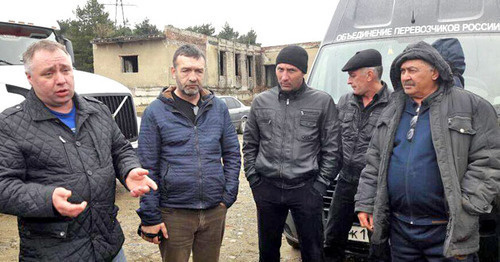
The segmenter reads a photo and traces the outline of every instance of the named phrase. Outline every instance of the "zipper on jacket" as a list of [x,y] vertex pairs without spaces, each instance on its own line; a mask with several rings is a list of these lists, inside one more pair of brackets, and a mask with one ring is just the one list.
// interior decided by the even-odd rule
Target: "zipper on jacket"
[[202,178],[201,165],[202,165],[201,161],[201,157],[199,143],[199,139],[197,126],[195,124],[194,128],[195,138],[195,144],[197,153],[198,163],[198,174],[200,189],[199,194],[200,200],[200,204],[199,208],[203,208],[203,187]]
[[[410,200],[411,195],[409,191],[409,189],[411,186],[409,185],[408,176],[412,175],[411,174],[411,170],[410,169],[412,165],[411,165],[410,161],[407,160],[406,166],[405,179],[405,190],[406,200],[408,207],[410,215],[410,224],[413,225],[414,223],[413,208],[411,198]],[[409,160],[413,153],[413,148],[415,143],[411,142],[410,143],[410,152],[408,156],[408,158]]]
[[205,105],[199,108],[198,114],[196,114],[194,123],[182,112],[179,110],[174,106],[171,107],[174,109],[170,112],[178,114],[187,119],[189,123],[193,126],[195,137],[195,143],[196,151],[198,162],[198,176],[200,188],[199,195],[200,203],[199,208],[204,208],[203,205],[203,192],[202,173],[202,169],[201,156],[199,144],[199,137],[198,133],[197,124],[199,117],[206,112],[207,112],[207,108],[210,104],[206,103]]
[[[282,137],[281,150],[280,157],[281,161],[280,162],[280,166],[279,173],[280,179],[283,179],[283,173],[284,158],[285,158],[283,153],[284,151],[284,143],[286,136],[286,129],[285,127],[283,128]],[[285,104],[284,121],[284,125],[286,125],[287,121],[287,117],[289,101],[289,99],[288,97]]]

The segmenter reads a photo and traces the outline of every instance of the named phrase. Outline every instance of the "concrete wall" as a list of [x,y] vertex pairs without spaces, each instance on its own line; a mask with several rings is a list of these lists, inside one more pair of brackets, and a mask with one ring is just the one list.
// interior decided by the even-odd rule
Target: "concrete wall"
[[[276,59],[278,55],[281,50],[282,49],[288,45],[279,45],[281,46],[277,46],[263,47],[262,50],[264,55],[263,62],[264,66],[269,65],[274,65],[276,61]],[[309,42],[305,43],[293,44],[300,46],[304,48],[308,54],[308,74],[305,76],[307,80],[307,78],[315,58],[319,49],[319,47],[321,43],[319,42]]]
[[[170,82],[170,63],[171,57],[168,56],[168,47],[165,39],[157,39],[153,41],[140,41],[117,44],[106,44],[94,45],[94,67],[95,73],[105,76],[120,82],[130,88],[143,87],[152,87],[166,85]],[[127,73],[123,72],[122,67],[123,63],[122,56],[138,56],[138,73]]]

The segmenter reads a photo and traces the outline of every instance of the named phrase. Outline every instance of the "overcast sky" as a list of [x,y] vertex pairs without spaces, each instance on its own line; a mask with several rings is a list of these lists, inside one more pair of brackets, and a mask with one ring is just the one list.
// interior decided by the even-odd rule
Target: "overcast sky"
[[[178,28],[211,23],[218,33],[226,21],[237,31],[241,34],[246,34],[251,28],[257,32],[257,41],[265,46],[317,41],[322,41],[339,0],[278,1],[270,0],[193,0],[189,1],[173,0],[122,0],[124,5],[124,13],[131,26],[142,21],[146,17],[161,30],[167,25],[172,25]],[[56,25],[56,21],[70,18],[75,19],[75,12],[77,6],[83,8],[88,0],[13,0],[3,6],[0,10],[0,20],[11,20]],[[111,4],[104,7],[110,15],[110,19],[114,21],[115,17],[115,0],[97,0],[102,4]],[[120,24],[122,20],[121,8],[119,8],[117,19]]]

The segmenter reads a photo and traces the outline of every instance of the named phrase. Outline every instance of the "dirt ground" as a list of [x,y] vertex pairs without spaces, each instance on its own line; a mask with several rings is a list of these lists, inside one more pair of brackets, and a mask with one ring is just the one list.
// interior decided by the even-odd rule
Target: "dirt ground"
[[[237,261],[241,262],[258,261],[258,244],[256,214],[256,210],[251,191],[245,178],[243,172],[241,172],[238,199],[228,211],[224,239],[222,244],[220,262]],[[118,219],[121,224],[126,238],[124,248],[128,261],[161,261],[159,250],[157,246],[141,239],[136,233],[137,227],[140,221],[135,211],[138,207],[138,199],[130,197],[122,186],[117,191],[116,203],[119,207]],[[15,217],[8,215],[0,214],[0,261],[18,261],[19,241],[17,229],[17,222]],[[281,261],[301,261],[300,256],[300,252],[289,246],[283,237],[281,252]],[[239,137],[241,142],[241,134]]]

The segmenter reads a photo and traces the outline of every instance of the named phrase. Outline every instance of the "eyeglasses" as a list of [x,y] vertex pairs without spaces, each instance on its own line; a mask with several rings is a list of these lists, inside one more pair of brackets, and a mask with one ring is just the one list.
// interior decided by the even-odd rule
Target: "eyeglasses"
[[415,132],[415,130],[419,115],[420,105],[416,110],[416,115],[412,117],[411,121],[410,122],[410,128],[407,133],[406,137],[409,142],[411,142],[414,136]]

